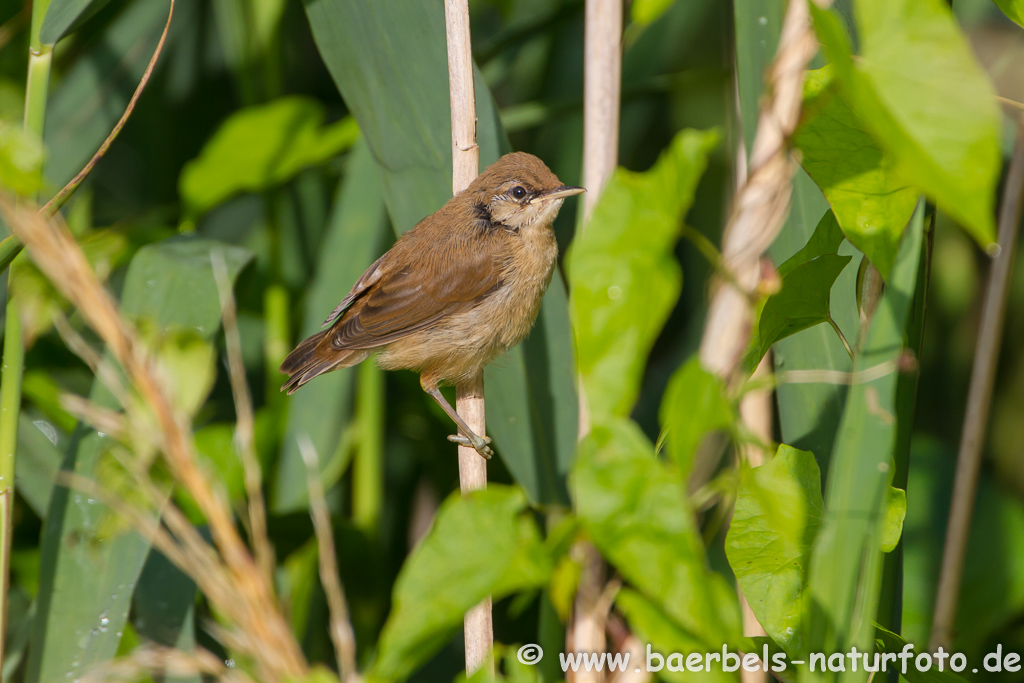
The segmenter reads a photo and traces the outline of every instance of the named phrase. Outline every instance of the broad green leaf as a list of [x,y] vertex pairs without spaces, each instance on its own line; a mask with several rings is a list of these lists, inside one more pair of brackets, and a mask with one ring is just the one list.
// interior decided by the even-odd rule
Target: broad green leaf
[[727,398],[724,385],[719,377],[704,370],[698,358],[694,356],[675,372],[670,380],[661,405],[660,420],[663,428],[667,433],[667,452],[684,477],[689,473],[695,453],[706,435],[714,431],[731,427],[734,418],[733,410]]
[[125,279],[122,297],[122,309],[127,316],[134,319],[147,319],[156,324],[159,331],[180,328],[192,329],[204,338],[211,338],[218,329],[221,309],[218,291],[212,268],[211,254],[217,249],[223,256],[229,277],[233,280],[252,256],[246,248],[225,245],[211,240],[182,237],[170,239],[143,247],[134,256]]
[[51,0],[46,12],[40,31],[40,39],[43,44],[53,45],[79,25],[81,21],[93,15],[105,6],[111,0]]
[[[195,644],[194,609],[196,599],[196,586],[193,580],[184,573],[157,550],[153,550],[149,554],[139,578],[133,597],[132,623],[138,635],[156,644],[186,652],[193,652]],[[202,679],[198,674],[185,677],[179,676],[163,679],[168,683],[201,683]]]
[[856,25],[862,53],[854,60],[850,55],[850,41],[835,14],[812,5],[815,29],[835,70],[847,103],[893,161],[895,171],[934,201],[938,207],[959,222],[985,248],[995,240],[994,203],[1001,162],[999,140],[1001,119],[993,88],[975,59],[948,6],[941,0],[862,0],[855,5]]
[[205,146],[198,157],[184,166],[179,183],[179,190],[187,215],[194,219],[224,201],[239,193],[260,191],[284,182],[306,167],[324,163],[352,145],[358,136],[358,128],[353,119],[347,118],[327,126],[323,125],[325,114],[323,105],[311,98],[302,96],[288,96],[264,104],[240,110],[225,121]]
[[406,562],[395,584],[392,611],[381,635],[378,657],[372,674],[388,680],[401,680],[413,672],[446,643],[462,623],[464,612],[490,594],[496,600],[511,593],[545,585],[551,573],[551,562],[535,523],[524,512],[528,501],[521,491],[506,486],[493,486],[465,497],[456,492],[441,506],[431,531]]
[[993,0],[997,6],[1001,9],[1006,16],[1019,25],[1024,27],[1024,3],[1020,0]]
[[[55,681],[80,675],[87,667],[113,657],[124,630],[135,586],[150,549],[149,541],[131,530],[105,537],[103,528],[110,515],[106,507],[78,491],[56,486],[51,497],[41,540],[42,556],[39,593],[25,681],[30,683]],[[210,240],[174,238],[139,249],[129,265],[124,284],[121,312],[133,320],[147,319],[156,331],[189,330],[208,340],[218,331],[220,316],[219,298],[209,256],[215,248],[223,253],[231,282],[250,257],[249,251]],[[83,425],[76,430],[60,468],[96,480],[109,461],[113,440]],[[99,381],[95,381],[89,398],[105,408],[117,409],[117,401]],[[181,610],[192,609],[190,602],[178,605]]]
[[623,577],[662,609],[681,628],[697,637],[709,648],[719,648],[739,633],[739,618],[734,596],[722,576],[708,569],[699,529],[686,499],[683,481],[676,471],[668,468],[655,457],[652,447],[635,423],[621,418],[610,418],[595,427],[582,442],[574,474],[574,495],[577,513],[595,545]]
[[[820,219],[806,243],[776,269],[782,279],[781,291],[759,303],[750,347],[744,360],[745,371],[752,373],[763,356],[772,345],[795,333],[831,319],[831,290],[850,257],[837,255],[844,236],[832,211],[828,210]],[[823,255],[836,258],[827,258],[809,265]],[[811,291],[817,287],[824,287],[821,291]],[[826,288],[823,284],[831,277]]]
[[[847,652],[852,645],[864,650],[871,645],[871,623],[876,613],[882,561],[882,529],[891,475],[891,461],[896,435],[895,395],[898,377],[895,368],[884,376],[851,386],[838,433],[826,488],[826,513],[811,557],[808,582],[809,606],[804,619],[805,642],[811,652]],[[905,330],[917,283],[923,236],[923,206],[919,208],[905,233],[889,284],[875,312],[853,368],[860,371],[897,361],[904,344]],[[840,680],[844,676],[819,672],[807,675],[810,681]]]
[[[346,172],[337,190],[316,266],[304,304],[303,322],[299,330],[301,339],[320,331],[324,320],[363,272],[380,254],[386,239],[386,216],[378,173],[368,146],[360,140],[355,146],[347,161]],[[271,508],[279,514],[304,508],[308,501],[307,470],[298,447],[299,438],[308,438],[316,451],[322,471],[327,467],[348,419],[351,405],[353,380],[356,370],[342,368],[310,383],[288,399],[288,417],[271,493]],[[323,419],[323,415],[331,415],[332,419]]]
[[154,330],[149,320],[143,318],[138,326],[140,339],[145,343],[174,406],[185,414],[191,416],[195,414],[205,401],[213,387],[216,376],[216,350],[208,339],[193,330]]
[[[685,671],[685,657],[692,653],[722,651],[723,643],[715,651],[698,636],[683,630],[656,605],[639,593],[628,588],[622,588],[616,596],[616,605],[626,618],[636,636],[651,648],[650,660],[635,665],[650,671],[657,670],[658,678],[666,681],[684,683],[691,681],[714,682],[736,682],[738,675],[722,671],[721,662],[713,665],[711,671],[693,672]],[[659,660],[655,653],[664,658]],[[736,651],[729,645],[730,651]]]
[[576,236],[566,257],[570,294],[570,306],[576,341],[579,369],[589,408],[595,423],[610,415],[628,415],[636,400],[648,353],[679,295],[683,272],[673,253],[685,216],[707,163],[707,156],[719,141],[718,133],[686,130],[677,135],[652,168],[642,174],[618,168],[608,182],[584,231]]
[[732,0],[736,70],[736,81],[745,150],[749,159],[757,126],[760,102],[765,89],[764,76],[776,53],[786,1],[780,0]]
[[17,457],[16,461],[15,482],[17,491],[37,516],[45,520],[47,514],[56,476],[63,458],[62,450],[66,445],[66,438],[58,428],[43,418],[33,419],[25,410],[19,416]]
[[800,627],[804,605],[804,588],[809,551],[824,512],[820,472],[813,455],[782,444],[773,459],[761,466],[743,471],[732,520],[725,543],[726,553],[738,583],[759,622],[771,638],[795,657],[806,653]]
[[755,340],[756,358],[753,367],[774,343],[797,332],[831,320],[830,306],[831,290],[837,279],[853,257],[823,254],[795,267],[792,271],[783,276],[781,290],[767,299],[758,316]]
[[41,189],[40,173],[43,161],[43,148],[39,140],[26,132],[21,126],[0,121],[0,189],[24,196],[32,195]]
[[[395,232],[400,235],[451,198],[452,178],[450,114],[443,6],[431,0],[367,3],[360,0],[303,0],[316,45],[341,94],[365,138],[378,165],[384,198]],[[490,365],[486,372],[487,425],[499,456],[533,500],[543,503],[564,503],[564,477],[576,450],[575,380],[571,371],[573,340],[563,293],[554,289],[563,285],[556,273],[544,299],[538,325],[530,340]],[[477,111],[477,135],[481,167],[492,164],[509,147],[487,85],[477,72],[475,87]],[[563,406],[553,411],[544,404],[548,395]]]
[[804,118],[793,140],[802,153],[802,165],[819,186],[831,205],[836,219],[851,242],[864,252],[886,280],[889,276],[903,230],[917,203],[917,191],[894,173],[894,162],[891,156],[886,155],[858,119],[835,86],[832,67],[828,67],[808,73],[804,90]]
[[898,544],[902,533],[904,519],[906,514],[907,504],[906,492],[901,489],[890,487],[888,493],[882,524],[880,531],[882,551],[886,553],[892,552]]
[[781,277],[785,277],[799,266],[804,264],[821,255],[836,255],[843,240],[844,236],[833,212],[828,209],[818,221],[814,230],[804,246],[778,266],[777,272]]

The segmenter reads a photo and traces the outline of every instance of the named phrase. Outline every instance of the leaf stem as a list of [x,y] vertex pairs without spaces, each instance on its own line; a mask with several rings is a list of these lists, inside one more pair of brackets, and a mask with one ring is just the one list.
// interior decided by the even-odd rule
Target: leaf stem
[[852,361],[854,358],[854,352],[847,339],[841,329],[834,320],[830,313],[826,319],[838,336]]

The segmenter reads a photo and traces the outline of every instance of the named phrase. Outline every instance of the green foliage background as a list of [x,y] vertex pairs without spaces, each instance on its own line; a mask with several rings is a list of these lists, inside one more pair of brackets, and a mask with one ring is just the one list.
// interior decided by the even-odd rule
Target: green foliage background
[[[449,681],[463,675],[461,624],[464,609],[493,594],[499,675],[511,681],[563,680],[557,660],[582,563],[575,545],[591,541],[621,582],[613,618],[662,653],[742,648],[738,584],[776,646],[793,656],[900,644],[878,624],[926,650],[955,462],[1002,172],[1014,134],[995,97],[1024,101],[1024,82],[1011,66],[1024,58],[1021,2],[1010,0],[926,0],[848,0],[811,12],[822,49],[807,80],[791,215],[771,250],[781,288],[760,298],[746,371],[771,350],[779,379],[770,463],[752,470],[738,450],[757,442],[736,419],[741,387],[725,386],[696,362],[716,253],[734,189],[737,155],[751,149],[764,71],[774,53],[785,5],[782,0],[633,0],[625,20],[619,164],[585,232],[569,202],[554,225],[563,257],[531,337],[486,372],[488,432],[496,440],[487,493],[461,500],[450,423],[409,373],[383,373],[371,365],[337,371],[285,398],[277,366],[294,343],[314,331],[358,276],[399,235],[450,197],[451,162],[443,3],[435,0],[180,0],[154,77],[121,136],[62,212],[83,249],[157,358],[180,408],[192,417],[200,457],[240,511],[245,501],[211,253],[223,255],[238,304],[243,359],[253,395],[279,596],[308,661],[334,667],[301,448],[317,451],[358,648],[359,667],[373,680]],[[149,642],[236,656],[213,637],[211,606],[191,580],[87,495],[55,484],[59,469],[75,470],[131,499],[109,462],[126,447],[74,419],[59,397],[70,392],[117,410],[117,399],[65,345],[54,326],[64,316],[81,333],[85,324],[29,259],[21,256],[9,271],[27,347],[19,428],[4,681],[58,682]],[[50,197],[85,164],[121,115],[163,28],[168,6],[155,0],[51,0],[38,36],[55,48],[42,141],[21,132],[31,31],[28,9],[21,0],[0,0],[0,184],[5,192]],[[579,0],[473,0],[471,7],[482,165],[513,149],[536,153],[566,184],[581,184],[584,3]],[[1024,263],[1016,264],[953,647],[974,663],[995,647],[1024,652],[1024,331]],[[887,285],[873,318],[860,322],[856,274],[870,261]],[[860,384],[786,382],[790,370],[868,373]],[[520,643],[541,643],[548,657],[531,669],[514,661]],[[790,680],[867,680],[864,671],[827,675],[800,670]],[[738,675],[662,672],[665,681],[738,680]],[[590,407],[591,433],[577,443],[579,390]],[[205,521],[186,493],[173,497],[200,528]]]

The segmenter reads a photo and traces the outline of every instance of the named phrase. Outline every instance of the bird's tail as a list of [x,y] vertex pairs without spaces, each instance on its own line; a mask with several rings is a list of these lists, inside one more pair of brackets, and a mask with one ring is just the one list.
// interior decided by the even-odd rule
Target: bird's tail
[[311,336],[299,344],[286,358],[279,369],[290,376],[289,380],[283,385],[282,390],[290,394],[315,377],[339,367],[347,367],[355,364],[366,358],[369,352],[354,350],[338,350],[331,348],[328,343],[325,349],[321,344],[332,330],[325,330]]

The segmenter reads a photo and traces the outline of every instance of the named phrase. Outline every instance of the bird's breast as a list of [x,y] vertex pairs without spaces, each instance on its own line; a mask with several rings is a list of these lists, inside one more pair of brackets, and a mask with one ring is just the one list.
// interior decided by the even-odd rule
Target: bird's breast
[[524,232],[511,247],[502,271],[502,284],[486,303],[487,315],[493,327],[496,345],[505,348],[516,345],[527,336],[537,316],[543,294],[550,282],[557,257],[557,245],[552,230],[547,229]]

